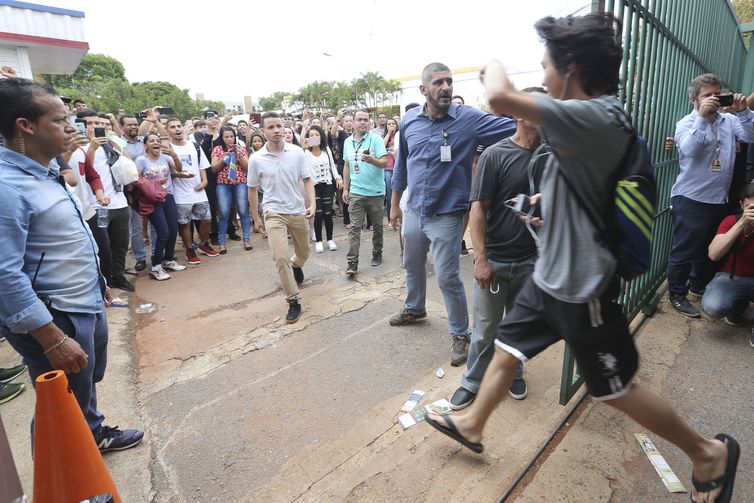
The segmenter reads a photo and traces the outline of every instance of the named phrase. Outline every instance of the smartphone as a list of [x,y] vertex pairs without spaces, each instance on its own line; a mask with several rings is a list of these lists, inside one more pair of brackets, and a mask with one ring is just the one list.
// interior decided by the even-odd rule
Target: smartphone
[[77,134],[86,136],[86,125],[83,121],[81,122],[76,121],[74,124],[75,129],[76,127],[77,133]]
[[257,124],[257,125],[261,125],[261,114],[259,113],[254,113],[250,114],[250,120]]
[[147,115],[145,112],[137,112],[134,114],[136,119],[145,119]]
[[170,147],[170,139],[171,138],[162,136],[160,137],[161,145],[164,147]]
[[719,103],[721,107],[728,107],[733,105],[733,101],[734,95],[732,94],[717,94],[719,95],[715,95],[718,99]]
[[160,107],[158,110],[160,114],[165,115],[170,115],[174,113],[174,109],[170,107]]
[[206,117],[207,118],[213,118],[217,116],[217,114],[213,112],[207,112]]
[[102,138],[106,137],[106,132],[105,128],[103,128],[95,127],[94,130],[95,137],[102,137]]

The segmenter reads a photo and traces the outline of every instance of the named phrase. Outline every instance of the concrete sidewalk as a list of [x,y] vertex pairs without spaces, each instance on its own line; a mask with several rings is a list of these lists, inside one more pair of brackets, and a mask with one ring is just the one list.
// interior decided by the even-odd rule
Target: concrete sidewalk
[[[105,457],[124,502],[195,502],[218,501],[281,502],[364,501],[374,502],[497,501],[583,394],[583,390],[565,408],[557,405],[563,346],[557,344],[526,366],[529,396],[525,401],[506,400],[494,413],[485,434],[485,454],[477,456],[421,424],[404,431],[397,422],[400,406],[414,388],[427,391],[422,404],[450,395],[458,386],[462,369],[449,367],[449,340],[444,308],[433,273],[428,278],[428,321],[410,327],[390,328],[387,318],[401,308],[404,294],[396,234],[386,233],[384,265],[372,269],[366,260],[354,282],[343,277],[347,242],[342,227],[336,223],[338,251],[312,255],[304,270],[307,277],[302,289],[304,311],[298,324],[284,325],[285,306],[267,244],[256,235],[251,253],[234,243],[226,256],[210,259],[162,283],[139,277],[129,310],[110,308],[111,339],[109,369],[100,389],[101,404],[110,424],[147,429],[144,445]],[[638,381],[668,397],[691,423],[709,435],[722,431],[733,434],[743,446],[735,501],[746,501],[754,491],[752,476],[752,392],[749,388],[754,348],[748,346],[747,330],[664,312],[663,306],[638,335],[643,364]],[[669,495],[633,437],[641,429],[608,407],[587,401],[514,491],[510,501],[688,501],[685,495]],[[29,392],[0,407],[27,493],[31,494],[31,460],[28,454],[28,421],[33,411],[33,392]],[[653,438],[684,484],[689,487],[690,465],[677,450]],[[462,258],[462,273],[471,299],[472,258]],[[133,309],[141,302],[156,302],[158,313],[137,315]],[[17,361],[8,345],[0,345],[0,367]],[[365,231],[362,255],[369,257],[371,233]],[[442,380],[433,375],[438,366],[447,372]]]

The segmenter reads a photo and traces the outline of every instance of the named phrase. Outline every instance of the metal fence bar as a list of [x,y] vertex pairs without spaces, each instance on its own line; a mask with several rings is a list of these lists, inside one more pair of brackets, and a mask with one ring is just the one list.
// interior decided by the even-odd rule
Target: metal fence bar
[[[717,73],[728,88],[738,90],[742,84],[748,52],[744,45],[742,34],[728,0],[612,0],[606,2],[593,2],[593,10],[605,9],[621,21],[623,28],[623,60],[620,71],[621,83],[618,95],[638,132],[645,137],[654,163],[657,186],[657,202],[654,222],[651,265],[648,271],[628,284],[624,283],[618,300],[629,321],[656,300],[656,290],[665,279],[668,255],[672,239],[672,215],[670,203],[670,193],[680,168],[675,153],[664,151],[664,138],[674,134],[676,122],[691,111],[687,91],[689,81],[701,73]],[[566,404],[583,383],[570,348],[565,346],[561,381],[560,404]]]

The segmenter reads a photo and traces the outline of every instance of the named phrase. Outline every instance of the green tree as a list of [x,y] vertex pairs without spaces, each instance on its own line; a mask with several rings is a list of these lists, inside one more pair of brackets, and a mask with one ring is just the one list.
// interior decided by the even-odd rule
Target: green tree
[[259,100],[259,104],[262,110],[267,111],[281,110],[283,107],[283,103],[286,99],[288,97],[289,93],[282,92],[278,91],[269,96],[265,97],[261,97]]
[[[754,21],[754,0],[732,0],[731,2],[733,9],[737,16],[739,24],[745,24]],[[745,36],[745,41],[748,47],[751,37],[751,33],[747,33]]]

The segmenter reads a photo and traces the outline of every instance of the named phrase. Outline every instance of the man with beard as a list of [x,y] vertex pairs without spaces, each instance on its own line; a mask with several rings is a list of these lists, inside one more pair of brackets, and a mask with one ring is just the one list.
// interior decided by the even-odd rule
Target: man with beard
[[453,80],[449,67],[440,63],[431,63],[423,69],[420,91],[426,98],[426,106],[413,109],[406,114],[401,125],[399,141],[399,155],[396,162],[392,181],[391,224],[394,229],[398,228],[401,217],[400,200],[404,190],[409,190],[406,212],[402,222],[407,293],[404,309],[389,320],[392,326],[401,326],[426,318],[426,259],[431,246],[438,282],[447,311],[450,333],[453,339],[451,350],[451,366],[459,366],[466,362],[469,342],[469,325],[467,304],[464,287],[460,275],[459,253],[463,228],[463,217],[469,208],[472,163],[478,144],[489,145],[513,134],[516,129],[513,119],[496,117],[475,108],[452,103]]

